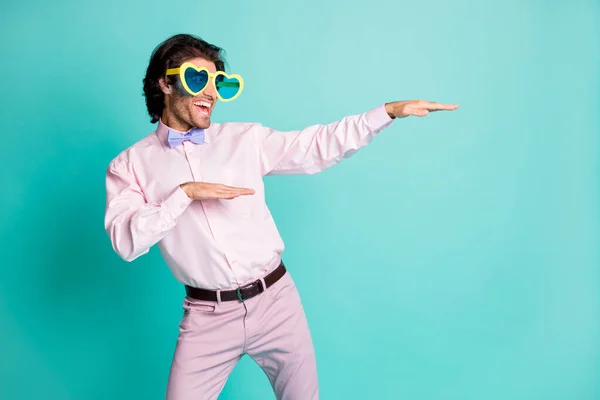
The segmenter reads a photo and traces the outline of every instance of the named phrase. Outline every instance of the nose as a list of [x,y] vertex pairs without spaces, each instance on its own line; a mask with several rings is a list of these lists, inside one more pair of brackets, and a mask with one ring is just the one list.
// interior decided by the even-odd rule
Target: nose
[[214,83],[214,78],[213,78],[206,87],[203,92],[204,95],[208,97],[210,96],[213,99],[211,100],[215,100],[217,98],[217,94]]

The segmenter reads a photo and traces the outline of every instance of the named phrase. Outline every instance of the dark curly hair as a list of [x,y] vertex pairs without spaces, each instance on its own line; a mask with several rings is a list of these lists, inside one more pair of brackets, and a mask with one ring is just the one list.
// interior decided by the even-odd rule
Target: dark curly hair
[[159,85],[159,78],[166,77],[168,84],[174,84],[177,78],[176,76],[165,76],[166,69],[179,67],[184,61],[193,58],[200,57],[205,59],[214,63],[217,70],[225,71],[225,65],[224,50],[217,46],[211,44],[194,35],[184,34],[177,34],[167,39],[156,47],[152,53],[143,83],[143,88],[147,109],[151,119],[151,123],[157,123],[162,114],[164,107],[164,94]]

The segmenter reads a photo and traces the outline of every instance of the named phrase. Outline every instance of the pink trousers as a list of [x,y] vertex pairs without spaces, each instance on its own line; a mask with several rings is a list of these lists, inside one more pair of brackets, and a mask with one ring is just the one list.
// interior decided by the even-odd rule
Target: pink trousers
[[288,271],[281,279],[264,292],[244,302],[232,301],[219,303],[192,299],[186,296],[184,300],[184,313],[179,328],[179,335],[170,371],[166,396],[167,400],[208,400],[217,399],[234,367],[243,355],[247,354],[263,369],[271,384],[278,400],[311,400],[319,398],[315,353],[307,322],[297,289]]

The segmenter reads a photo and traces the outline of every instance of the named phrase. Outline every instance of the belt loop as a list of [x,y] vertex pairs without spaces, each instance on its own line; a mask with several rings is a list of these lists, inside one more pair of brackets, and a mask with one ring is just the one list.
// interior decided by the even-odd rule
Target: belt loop
[[258,280],[261,282],[262,288],[263,290],[261,291],[265,292],[267,289],[266,283],[265,282],[264,277],[262,277]]
[[216,290],[216,292],[217,304],[221,305],[221,290],[217,289],[219,290]]

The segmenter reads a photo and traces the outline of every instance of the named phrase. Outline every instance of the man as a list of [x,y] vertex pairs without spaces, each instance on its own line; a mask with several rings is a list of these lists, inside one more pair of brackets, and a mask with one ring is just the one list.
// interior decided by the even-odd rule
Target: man
[[225,75],[221,49],[194,36],[176,35],[163,42],[153,51],[144,82],[146,104],[153,123],[158,122],[156,130],[118,155],[109,165],[106,178],[107,198],[105,226],[115,251],[126,261],[131,261],[148,252],[156,242],[175,278],[185,286],[184,310],[167,386],[167,399],[216,399],[235,365],[245,353],[253,358],[266,373],[278,399],[310,400],[318,398],[317,370],[312,340],[297,290],[281,259],[284,246],[264,199],[263,176],[281,174],[314,174],[334,165],[366,145],[396,118],[427,115],[431,111],[454,110],[459,106],[420,101],[389,102],[360,115],[350,116],[329,125],[317,125],[293,132],[280,132],[252,123],[212,123],[210,117],[217,100],[230,101],[239,96],[243,88],[243,79],[238,75]]

